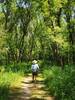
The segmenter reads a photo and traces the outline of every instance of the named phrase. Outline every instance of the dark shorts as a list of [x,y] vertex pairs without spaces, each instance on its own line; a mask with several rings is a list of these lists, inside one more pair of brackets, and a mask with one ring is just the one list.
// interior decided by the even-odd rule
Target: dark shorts
[[33,77],[34,76],[37,76],[38,74],[38,72],[32,72]]

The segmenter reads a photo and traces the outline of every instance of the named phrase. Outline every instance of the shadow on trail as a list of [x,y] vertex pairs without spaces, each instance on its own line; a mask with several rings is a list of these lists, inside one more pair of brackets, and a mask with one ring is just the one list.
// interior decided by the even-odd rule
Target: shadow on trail
[[13,88],[10,90],[9,99],[10,100],[28,100],[29,98],[29,93],[27,93],[27,90],[26,92],[24,88]]
[[39,98],[33,97],[35,98],[31,98],[28,100],[46,100],[44,99]]
[[[29,94],[31,94],[29,89],[27,88],[13,88],[10,90],[9,97],[8,99],[11,100],[45,100],[40,98],[35,97],[31,97],[31,95]],[[34,89],[35,91],[36,88],[35,83],[33,86],[29,86],[30,89]]]
[[13,87],[10,89],[9,100],[45,100],[37,97],[33,97],[31,96],[32,92],[31,90],[35,90],[34,91],[38,89],[39,91],[41,88],[42,87],[38,86],[38,84],[42,84],[43,81],[39,80],[41,81],[38,80],[36,83],[32,82],[31,77],[27,76],[29,77],[25,79],[21,82],[22,84],[23,85],[19,88],[18,88],[14,87],[16,88]]
[[36,84],[43,84],[45,82],[42,80],[39,81],[38,79],[36,82],[29,81],[29,82],[22,81],[22,83],[27,84],[33,84],[31,83]]
[[41,80],[37,79],[36,83],[34,82],[32,82],[32,80],[31,75],[29,75],[25,77],[21,83],[22,83],[20,88],[16,88],[15,86],[15,88],[11,88],[10,90],[9,99],[8,100],[53,100],[51,99],[50,99],[50,95],[49,98],[48,99],[47,99],[48,95],[48,91],[46,94],[46,91],[43,82],[44,84],[44,81],[40,79]]

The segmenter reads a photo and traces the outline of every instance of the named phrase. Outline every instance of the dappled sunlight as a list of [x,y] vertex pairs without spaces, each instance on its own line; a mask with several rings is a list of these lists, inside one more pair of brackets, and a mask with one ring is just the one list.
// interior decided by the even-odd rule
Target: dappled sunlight
[[23,88],[13,88],[10,90],[9,99],[14,100],[28,100],[29,98],[29,93]]
[[0,0],[0,100],[75,100],[75,0]]
[[21,82],[21,87],[14,87],[16,88],[12,87],[10,90],[9,99],[14,100],[52,100],[54,99],[50,96],[49,96],[47,92],[44,88],[43,79],[41,75],[39,75],[36,82],[32,82],[32,78],[30,73],[29,75],[28,75],[24,78],[23,79]]

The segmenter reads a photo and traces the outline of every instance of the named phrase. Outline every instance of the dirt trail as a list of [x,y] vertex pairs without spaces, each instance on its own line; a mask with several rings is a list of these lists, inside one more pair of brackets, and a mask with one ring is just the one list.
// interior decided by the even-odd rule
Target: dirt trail
[[23,80],[20,88],[12,88],[10,94],[9,100],[53,100],[53,98],[52,97],[48,95],[48,90],[47,92],[44,88],[43,79],[41,76],[41,75],[37,78],[37,82],[36,83],[32,83],[31,75],[27,75],[29,76],[26,76]]

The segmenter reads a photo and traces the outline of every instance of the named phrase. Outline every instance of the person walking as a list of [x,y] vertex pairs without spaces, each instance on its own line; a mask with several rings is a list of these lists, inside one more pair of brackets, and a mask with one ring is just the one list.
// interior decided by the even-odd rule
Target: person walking
[[36,82],[36,78],[38,75],[39,67],[36,60],[33,60],[31,68],[32,72],[32,82]]

